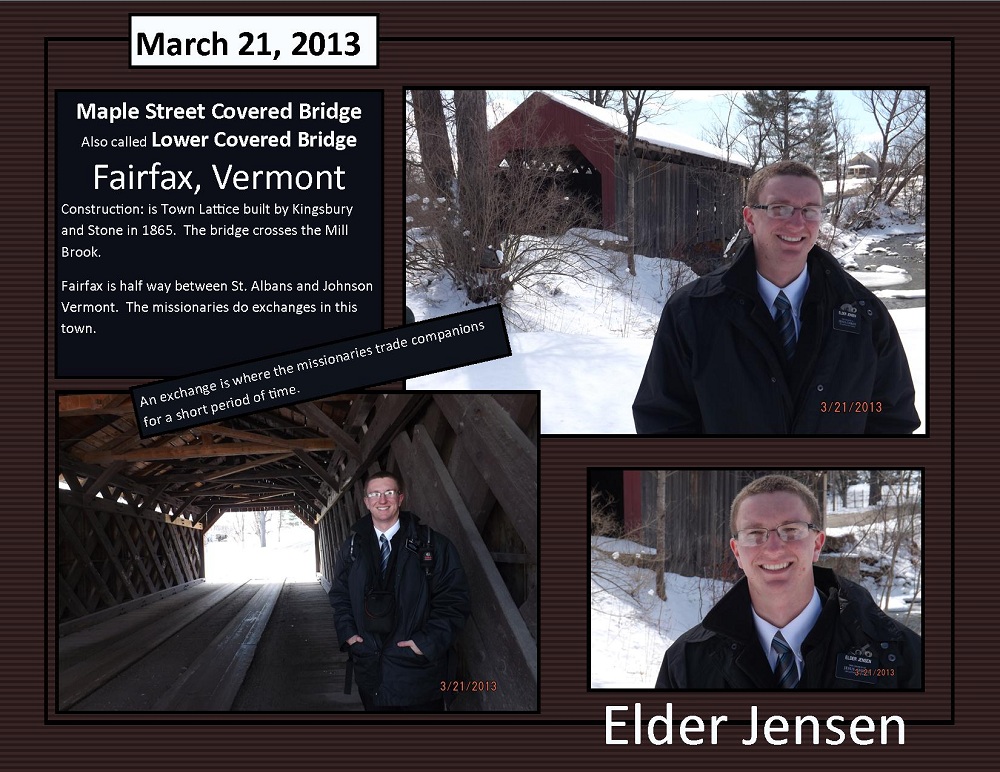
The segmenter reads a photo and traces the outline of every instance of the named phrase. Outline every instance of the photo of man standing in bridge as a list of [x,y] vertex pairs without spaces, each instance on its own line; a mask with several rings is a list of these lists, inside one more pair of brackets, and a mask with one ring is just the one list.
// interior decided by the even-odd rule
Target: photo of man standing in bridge
[[339,551],[334,580],[329,595],[341,650],[347,651],[365,710],[384,712],[443,712],[449,681],[449,653],[470,612],[468,583],[457,552],[449,539],[423,524],[415,514],[401,509],[405,497],[400,476],[380,471],[366,481],[364,503],[370,514],[355,523]]

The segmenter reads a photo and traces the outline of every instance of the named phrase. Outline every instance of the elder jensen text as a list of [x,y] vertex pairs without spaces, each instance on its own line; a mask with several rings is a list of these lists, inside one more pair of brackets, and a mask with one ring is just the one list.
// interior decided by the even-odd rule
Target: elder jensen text
[[[740,741],[744,746],[758,743],[758,730],[769,745],[785,745],[791,741],[796,745],[808,744],[821,745],[821,726],[825,727],[826,735],[822,742],[829,745],[841,745],[848,739],[856,745],[870,745],[875,743],[876,720],[868,715],[860,715],[850,720],[847,734],[840,727],[848,720],[839,715],[831,715],[823,721],[812,715],[795,716],[791,721],[780,715],[773,715],[760,720],[756,706],[750,706],[748,737]],[[646,740],[653,745],[674,744],[673,703],[666,703],[665,715],[655,715],[646,722],[645,729]],[[688,745],[702,745],[705,741],[706,721],[696,715],[688,715],[678,721],[679,742]],[[903,719],[896,715],[879,717],[880,744],[905,744],[905,725]],[[627,720],[614,721],[614,712],[629,710],[627,706],[606,706],[606,744],[631,744],[625,737],[614,738],[614,728],[628,726]],[[637,745],[643,743],[642,703],[635,703],[633,721],[634,734],[632,742]],[[718,745],[718,727],[729,720],[727,715],[709,716],[708,739],[710,745]]]

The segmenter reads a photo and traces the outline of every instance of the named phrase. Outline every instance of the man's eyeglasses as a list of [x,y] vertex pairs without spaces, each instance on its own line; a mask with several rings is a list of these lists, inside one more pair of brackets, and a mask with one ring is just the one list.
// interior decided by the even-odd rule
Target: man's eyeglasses
[[391,489],[384,491],[379,491],[367,492],[365,495],[366,498],[371,499],[376,499],[384,495],[387,498],[395,498],[399,492],[396,490]]
[[774,531],[783,542],[795,542],[805,539],[811,531],[820,532],[814,524],[803,522],[795,522],[782,525],[772,529],[759,528],[741,529],[734,535],[738,545],[744,547],[762,546],[767,542],[770,532]]
[[768,216],[773,219],[787,219],[791,218],[796,210],[801,211],[803,217],[806,221],[815,222],[821,221],[828,211],[825,207],[814,206],[794,207],[790,205],[778,204],[771,204],[767,205],[750,205],[749,209],[766,210]]

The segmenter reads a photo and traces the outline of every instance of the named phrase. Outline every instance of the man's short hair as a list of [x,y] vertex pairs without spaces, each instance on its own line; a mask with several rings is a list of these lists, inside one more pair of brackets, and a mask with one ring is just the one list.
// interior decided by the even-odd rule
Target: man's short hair
[[803,502],[811,518],[810,522],[820,530],[824,529],[823,517],[815,495],[808,487],[793,478],[783,475],[768,475],[753,480],[739,491],[732,503],[730,517],[731,533],[735,536],[737,530],[736,523],[739,507],[750,496],[767,493],[786,492],[797,495]]
[[369,475],[365,482],[365,491],[370,482],[377,479],[389,479],[393,480],[396,486],[396,490],[399,492],[404,492],[404,486],[402,478],[397,474],[386,471],[380,471]]
[[745,203],[749,206],[760,204],[760,194],[767,182],[772,178],[778,176],[793,176],[804,177],[814,180],[819,186],[822,202],[823,182],[815,171],[808,165],[798,161],[785,160],[771,164],[760,169],[751,176],[748,184]]

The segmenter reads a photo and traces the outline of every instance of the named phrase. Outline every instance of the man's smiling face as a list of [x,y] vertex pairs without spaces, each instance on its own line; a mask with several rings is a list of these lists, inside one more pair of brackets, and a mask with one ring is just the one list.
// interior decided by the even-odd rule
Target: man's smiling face
[[[766,210],[744,207],[743,214],[746,225],[752,235],[758,272],[777,286],[783,287],[799,275],[805,265],[808,253],[817,240],[821,222],[808,222],[798,209],[788,219],[777,219],[770,217]],[[822,206],[822,190],[813,178],[788,175],[778,175],[767,180],[760,193],[758,205],[785,204],[795,207]]]
[[[761,616],[780,627],[785,623],[773,622],[767,610],[774,610],[778,617],[785,617],[784,610],[791,610],[791,618],[805,607],[813,593],[814,583],[812,565],[819,557],[825,538],[824,533],[810,531],[806,539],[784,543],[773,530],[764,544],[752,547],[740,546],[735,539],[731,539],[731,547],[739,565],[746,574],[754,607]],[[810,523],[813,519],[801,498],[794,493],[782,491],[750,495],[740,504],[735,523],[738,530],[753,528],[773,529],[786,524],[798,522]]]
[[[372,516],[375,525],[380,531],[385,531],[397,521],[404,496],[399,490],[399,482],[391,477],[378,477],[367,482],[365,504]],[[386,495],[390,491],[394,495]],[[374,496],[370,494],[379,494]]]

